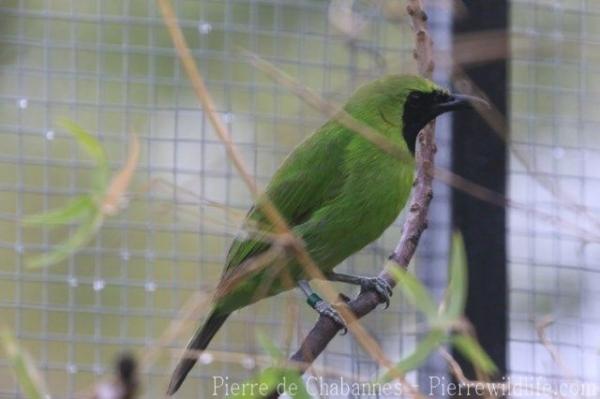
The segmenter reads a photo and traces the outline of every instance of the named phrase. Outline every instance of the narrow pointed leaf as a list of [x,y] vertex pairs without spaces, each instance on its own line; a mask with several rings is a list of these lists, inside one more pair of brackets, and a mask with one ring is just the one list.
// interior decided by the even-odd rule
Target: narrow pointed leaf
[[467,359],[476,367],[488,375],[496,372],[497,368],[493,361],[475,339],[468,335],[461,335],[452,336],[452,340],[453,346]]
[[450,280],[448,288],[447,305],[445,315],[451,320],[456,320],[463,314],[466,302],[468,281],[467,266],[464,243],[460,233],[454,233],[452,243],[452,252],[450,272]]
[[95,162],[96,166],[94,170],[94,188],[102,193],[106,190],[108,183],[110,173],[107,155],[104,149],[99,141],[82,127],[69,119],[63,119],[60,124],[73,136]]
[[416,277],[407,271],[396,267],[391,267],[387,269],[392,273],[403,293],[411,303],[427,316],[430,321],[437,318],[437,305],[426,289]]
[[[446,339],[445,333],[441,330],[435,329],[430,332],[417,346],[414,352],[396,364],[394,367],[395,372],[403,375],[412,370],[416,369],[422,365],[432,352],[436,350]],[[381,382],[388,382],[394,378],[394,373],[388,372],[381,378]]]
[[77,228],[74,234],[69,237],[65,242],[57,246],[50,252],[46,254],[32,258],[26,262],[26,266],[30,268],[38,268],[50,266],[61,262],[86,245],[94,236],[99,227],[102,225],[103,218],[99,211],[96,214],[92,215]]
[[83,218],[94,212],[96,206],[93,201],[89,196],[82,196],[73,200],[63,207],[54,209],[43,213],[29,215],[23,218],[23,223],[31,225],[57,225],[66,224]]
[[65,118],[60,121],[60,125],[66,129],[69,133],[75,137],[79,145],[81,145],[92,159],[100,165],[107,164],[108,161],[106,153],[98,140],[81,126],[71,120]]
[[3,329],[0,334],[0,340],[6,354],[8,360],[14,371],[17,380],[26,398],[35,399],[44,399],[48,397],[46,388],[42,378],[34,363],[28,353],[22,348],[18,344],[8,329]]

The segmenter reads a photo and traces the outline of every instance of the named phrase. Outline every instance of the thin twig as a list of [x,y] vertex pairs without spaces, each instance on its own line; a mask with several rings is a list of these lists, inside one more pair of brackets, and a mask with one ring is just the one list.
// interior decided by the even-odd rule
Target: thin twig
[[536,331],[539,339],[541,343],[549,353],[552,359],[558,366],[562,373],[567,379],[572,381],[576,381],[573,373],[568,366],[564,362],[560,353],[556,347],[551,341],[548,337],[546,333],[548,328],[554,323],[554,318],[550,315],[546,315],[540,320],[535,323]]
[[127,159],[123,167],[112,179],[108,187],[100,205],[102,213],[107,216],[113,216],[123,208],[122,204],[126,193],[134,176],[135,171],[137,167],[140,153],[140,145],[138,136],[134,133],[130,133],[130,142]]

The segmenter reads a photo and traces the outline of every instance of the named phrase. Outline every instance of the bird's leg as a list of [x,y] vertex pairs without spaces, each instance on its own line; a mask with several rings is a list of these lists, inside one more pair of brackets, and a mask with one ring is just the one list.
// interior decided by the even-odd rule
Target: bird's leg
[[342,327],[343,331],[342,334],[347,333],[347,326],[344,320],[333,306],[321,298],[309,285],[308,281],[304,280],[299,280],[298,285],[307,298],[307,302],[309,306],[316,310],[318,314],[331,318],[333,320]]
[[375,291],[380,297],[381,301],[385,303],[385,308],[388,309],[390,302],[390,298],[392,295],[392,288],[386,280],[378,276],[376,277],[371,277],[357,276],[339,273],[331,272],[324,275],[331,281],[347,283],[348,284],[357,285],[361,287],[361,291]]

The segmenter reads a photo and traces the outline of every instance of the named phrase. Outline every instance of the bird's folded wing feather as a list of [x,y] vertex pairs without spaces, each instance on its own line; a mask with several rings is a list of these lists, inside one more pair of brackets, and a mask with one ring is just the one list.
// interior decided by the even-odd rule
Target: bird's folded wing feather
[[[292,228],[308,220],[313,213],[338,196],[346,178],[344,159],[345,149],[353,135],[335,122],[329,122],[314,134],[309,137],[292,152],[277,171],[264,192]],[[235,239],[228,254],[225,273],[243,264],[248,259],[262,253],[270,248],[269,240],[261,239],[260,232],[273,233],[273,226],[261,211],[259,206],[254,205],[246,217],[246,226],[250,226],[253,231],[250,235],[246,234],[242,237]]]

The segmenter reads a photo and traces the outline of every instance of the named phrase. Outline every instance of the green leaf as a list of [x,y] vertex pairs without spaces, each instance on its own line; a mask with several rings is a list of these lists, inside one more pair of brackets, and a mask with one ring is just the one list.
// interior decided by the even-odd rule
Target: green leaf
[[103,194],[109,182],[110,172],[107,155],[104,149],[99,141],[82,127],[74,122],[66,118],[61,120],[60,125],[66,129],[69,133],[75,137],[79,145],[81,145],[91,158],[95,161],[96,165],[94,172],[94,188]]
[[[418,344],[414,352],[399,362],[394,367],[394,371],[402,375],[421,366],[433,351],[437,349],[440,345],[444,343],[447,338],[443,330],[438,329],[434,329]],[[389,371],[381,378],[381,382],[390,382],[394,377],[394,372]]]
[[93,200],[88,196],[82,196],[73,200],[63,207],[54,209],[43,213],[29,215],[23,218],[23,223],[31,225],[57,225],[66,224],[73,221],[81,219],[94,212],[96,206]]
[[88,220],[82,223],[70,237],[63,243],[54,248],[51,252],[37,257],[32,258],[26,262],[26,266],[30,268],[38,268],[50,266],[61,262],[81,248],[85,246],[89,242],[103,222],[103,216],[99,211],[95,214],[90,216]]
[[48,397],[46,388],[42,378],[34,363],[28,353],[20,347],[9,330],[4,327],[0,333],[0,340],[9,361],[15,373],[16,378],[22,389],[25,397],[29,399],[44,399]]
[[468,280],[467,269],[467,264],[464,243],[461,234],[457,232],[453,234],[452,247],[452,254],[450,272],[450,280],[448,289],[447,304],[445,315],[451,320],[455,320],[462,316],[465,306],[466,301]]
[[93,160],[99,164],[106,164],[108,161],[107,156],[102,146],[99,141],[82,127],[75,122],[64,117],[60,122],[60,125],[66,129],[71,134],[75,137],[78,142],[85,150]]
[[427,316],[430,321],[434,320],[438,317],[437,312],[437,305],[426,289],[416,277],[407,271],[398,267],[389,267],[388,270],[392,273],[403,293],[411,303]]
[[[276,389],[280,392],[287,392],[289,396],[301,399],[312,399],[308,393],[300,372],[294,368],[285,366],[283,367],[270,367],[265,369],[252,379],[244,383],[250,389],[254,383],[255,391],[262,386],[263,393],[258,395],[253,396],[250,394],[241,392],[238,396],[234,395],[231,397],[242,398],[263,398],[265,389],[269,393]],[[285,359],[284,353],[274,345],[271,339],[259,330],[256,335],[260,345],[276,363]]]
[[456,335],[452,337],[452,343],[457,350],[476,367],[488,375],[493,374],[497,371],[497,367],[484,350],[474,338],[468,335]]
[[285,380],[284,391],[288,393],[288,395],[294,398],[303,399],[309,399],[313,398],[309,394],[306,387],[305,383],[301,375],[298,371],[287,369],[284,376]]

